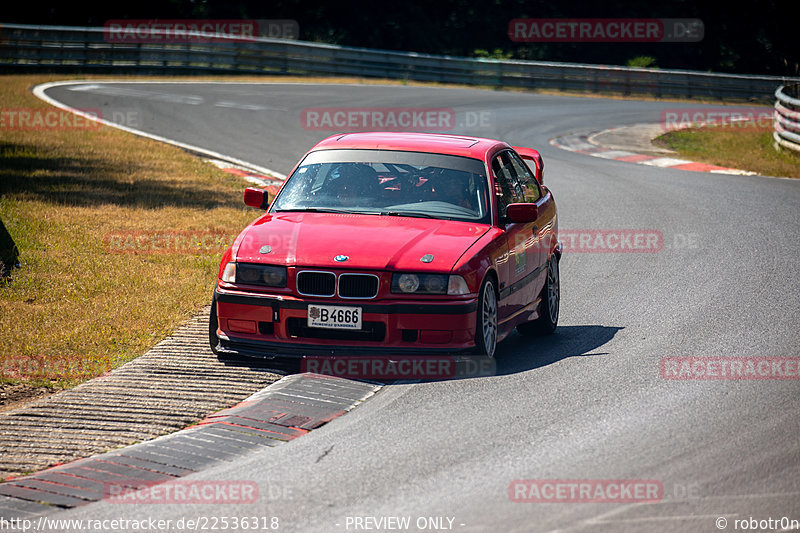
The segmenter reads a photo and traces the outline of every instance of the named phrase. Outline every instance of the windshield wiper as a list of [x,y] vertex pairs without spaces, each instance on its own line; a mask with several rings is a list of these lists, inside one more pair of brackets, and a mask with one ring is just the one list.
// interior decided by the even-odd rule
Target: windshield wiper
[[304,208],[282,209],[275,209],[275,212],[304,212],[325,213],[348,214],[375,215],[379,215],[384,214],[378,211],[354,210],[320,207],[306,207]]
[[278,209],[275,209],[275,212],[309,212],[330,213],[334,213],[349,214],[353,213],[353,211],[331,208],[303,207],[305,208]]
[[426,213],[421,212],[409,211],[384,211],[379,214],[385,216],[389,216],[412,217],[418,217],[435,219],[440,218]]

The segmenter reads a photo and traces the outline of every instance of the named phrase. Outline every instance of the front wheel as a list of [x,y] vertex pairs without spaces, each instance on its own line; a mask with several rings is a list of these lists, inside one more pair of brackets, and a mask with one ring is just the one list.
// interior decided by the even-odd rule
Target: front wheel
[[490,358],[494,357],[497,343],[498,333],[498,319],[497,298],[493,281],[491,278],[487,277],[482,284],[478,304],[478,309],[476,321],[476,349],[478,354]]
[[545,285],[540,294],[541,301],[539,311],[539,317],[533,321],[524,323],[517,326],[518,333],[527,336],[550,335],[556,330],[559,314],[560,300],[559,260],[556,254],[552,254],[548,263],[547,276]]

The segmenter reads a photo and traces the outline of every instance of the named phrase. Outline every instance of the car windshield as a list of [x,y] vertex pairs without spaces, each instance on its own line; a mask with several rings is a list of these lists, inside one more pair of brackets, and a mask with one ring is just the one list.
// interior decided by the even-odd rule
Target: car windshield
[[339,212],[444,219],[490,223],[487,180],[483,164],[480,160],[457,156],[416,152],[380,150],[324,150],[310,153],[289,178],[271,208],[271,212],[298,211]]

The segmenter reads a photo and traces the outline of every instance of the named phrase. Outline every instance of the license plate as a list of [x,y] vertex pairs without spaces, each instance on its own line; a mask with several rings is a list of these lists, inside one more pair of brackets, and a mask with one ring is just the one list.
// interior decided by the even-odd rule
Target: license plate
[[362,327],[362,307],[349,307],[318,305],[308,305],[308,327],[355,330],[360,330]]

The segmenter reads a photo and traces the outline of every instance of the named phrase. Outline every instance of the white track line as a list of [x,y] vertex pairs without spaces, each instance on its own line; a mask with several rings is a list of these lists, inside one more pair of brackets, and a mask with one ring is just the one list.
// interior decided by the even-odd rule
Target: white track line
[[[54,87],[92,83],[92,81],[86,80],[82,81],[69,81],[51,82],[38,85],[33,88],[33,94],[42,100],[58,108],[75,114],[90,120],[137,135],[176,146],[188,151],[216,159],[229,162],[246,168],[255,172],[281,180],[285,179],[285,175],[276,171],[236,158],[210,150],[132,128],[111,122],[71,107],[56,100],[44,93],[48,89]],[[107,81],[102,83],[164,83],[162,82],[141,82]]]

